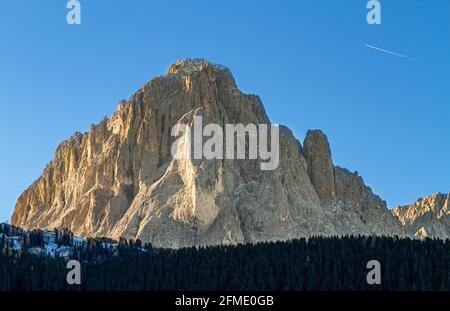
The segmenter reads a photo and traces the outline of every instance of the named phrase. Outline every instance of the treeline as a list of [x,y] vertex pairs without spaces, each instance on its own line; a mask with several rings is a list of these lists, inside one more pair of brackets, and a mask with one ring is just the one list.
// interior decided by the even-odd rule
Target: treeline
[[[246,290],[333,291],[348,290],[450,290],[450,240],[445,241],[428,239],[423,241],[383,237],[346,237],[344,238],[315,238],[307,240],[302,239],[289,242],[266,243],[254,245],[226,246],[172,250],[157,249],[139,242],[122,241],[115,247],[104,247],[103,241],[90,241],[87,247],[78,248],[73,257],[81,262],[81,285],[69,286],[66,282],[66,259],[34,256],[25,252],[0,253],[0,290],[112,290],[189,291],[206,290],[233,291]],[[381,264],[381,285],[368,285],[366,279],[369,270],[365,267],[370,260],[378,260]]]
[[[0,224],[0,241],[6,239],[6,237],[11,237],[15,238],[19,242],[23,249],[25,251],[31,248],[39,247],[40,248],[44,248],[46,244],[51,242],[56,244],[58,246],[72,246],[74,239],[73,233],[66,229],[56,229],[51,233],[39,230],[24,230],[20,228],[13,226],[4,224]],[[53,241],[45,241],[50,239],[53,239]]]

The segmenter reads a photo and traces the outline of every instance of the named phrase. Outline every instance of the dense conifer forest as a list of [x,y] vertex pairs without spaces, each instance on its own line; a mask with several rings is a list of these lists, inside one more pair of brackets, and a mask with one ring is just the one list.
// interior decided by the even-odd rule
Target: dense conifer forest
[[[71,233],[66,231],[56,232],[59,245],[73,245],[73,252],[70,258],[54,258],[43,255],[31,254],[25,250],[43,244],[43,233],[37,231],[26,233],[23,250],[18,251],[8,247],[4,235],[0,235],[0,290],[7,291],[98,290],[102,291],[131,290],[167,291],[216,290],[224,291],[253,290],[310,291],[373,290],[450,290],[450,240],[416,240],[382,237],[313,238],[308,240],[303,239],[288,242],[264,243],[255,245],[223,246],[174,250],[157,249],[148,244],[143,245],[140,241],[127,241],[122,239],[113,247],[107,246],[114,242],[104,239],[88,239],[84,245],[74,245]],[[66,281],[67,270],[66,265],[69,259],[77,259],[81,264],[81,285],[68,285]],[[366,279],[369,270],[366,266],[369,260],[378,260],[381,264],[381,285],[368,285]]]

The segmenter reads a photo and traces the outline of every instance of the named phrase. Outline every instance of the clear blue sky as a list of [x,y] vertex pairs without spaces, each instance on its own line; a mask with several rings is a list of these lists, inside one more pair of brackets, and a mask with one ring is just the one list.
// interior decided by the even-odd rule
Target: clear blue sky
[[[382,25],[370,27],[366,22],[366,0],[330,1],[305,0],[279,1],[211,1],[207,0],[177,1],[136,0],[132,1],[82,0],[82,25],[70,27],[66,22],[66,0],[0,0],[0,102],[2,114],[0,125],[1,156],[0,165],[0,221],[9,219],[18,195],[36,179],[51,159],[58,144],[76,131],[86,131],[90,125],[113,113],[119,100],[128,97],[152,77],[163,74],[174,60],[190,57],[201,57],[230,67],[242,91],[260,95],[272,120],[290,127],[301,141],[308,129],[320,128],[328,135],[336,164],[358,171],[375,192],[387,200],[389,206],[411,202],[424,195],[450,190],[450,1],[382,0]],[[422,62],[414,62],[365,47],[365,43],[415,58]]]

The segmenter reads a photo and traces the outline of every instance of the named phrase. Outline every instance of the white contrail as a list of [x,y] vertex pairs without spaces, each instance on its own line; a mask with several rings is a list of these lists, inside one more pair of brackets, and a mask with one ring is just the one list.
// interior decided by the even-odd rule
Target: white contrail
[[365,44],[366,47],[379,51],[392,55],[400,57],[410,61],[416,62],[420,62],[420,60],[413,58],[397,53],[387,50],[380,48],[367,44]]

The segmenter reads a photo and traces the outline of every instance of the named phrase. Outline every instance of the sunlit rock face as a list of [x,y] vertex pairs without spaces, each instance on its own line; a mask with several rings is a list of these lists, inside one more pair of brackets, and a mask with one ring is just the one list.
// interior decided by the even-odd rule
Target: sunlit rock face
[[413,204],[395,208],[392,212],[400,221],[405,228],[407,235],[420,238],[431,237],[443,238],[444,239],[450,237],[450,193],[446,194],[436,193],[436,194],[422,198]]
[[[137,239],[162,247],[177,248],[198,245],[231,244],[283,240],[320,235],[370,234],[377,235],[415,235],[397,213],[391,213],[384,202],[367,187],[358,175],[333,165],[329,142],[321,131],[309,132],[302,147],[288,128],[280,126],[280,164],[276,170],[262,171],[261,160],[205,159],[174,159],[170,150],[176,138],[170,134],[176,124],[185,124],[192,129],[194,117],[201,116],[204,124],[271,124],[259,97],[242,93],[228,69],[204,60],[193,59],[180,61],[172,65],[165,75],[154,79],[139,90],[127,101],[120,101],[114,115],[91,127],[87,133],[77,133],[58,147],[53,160],[45,169],[41,177],[20,196],[11,219],[12,224],[25,228],[41,229],[68,228],[80,237],[99,236],[117,239],[121,237]],[[432,237],[435,231],[424,225],[427,234]],[[443,220],[448,233],[448,217]]]

